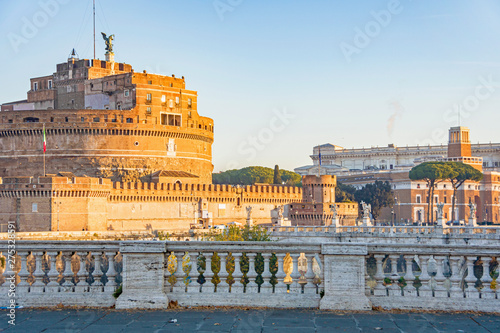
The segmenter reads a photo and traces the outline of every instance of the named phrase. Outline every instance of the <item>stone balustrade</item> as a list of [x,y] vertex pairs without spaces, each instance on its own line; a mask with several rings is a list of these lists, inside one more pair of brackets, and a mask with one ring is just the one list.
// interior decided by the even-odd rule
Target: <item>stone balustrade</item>
[[[0,302],[3,307],[9,305],[12,298],[10,294],[14,289],[16,304],[26,306],[86,306],[128,308],[167,308],[170,301],[177,301],[180,306],[254,306],[333,309],[340,310],[370,310],[373,306],[391,309],[457,310],[497,312],[500,302],[497,284],[500,250],[498,246],[473,246],[455,245],[351,243],[243,242],[86,241],[16,241],[14,252],[5,241],[0,241],[0,249],[7,265],[3,269],[0,288]],[[123,293],[115,300],[113,294],[121,283]],[[16,265],[10,266],[13,254]]]

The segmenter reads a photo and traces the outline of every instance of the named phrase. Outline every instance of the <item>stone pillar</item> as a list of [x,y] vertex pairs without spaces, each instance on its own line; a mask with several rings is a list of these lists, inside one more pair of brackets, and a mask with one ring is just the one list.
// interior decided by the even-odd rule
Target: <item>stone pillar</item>
[[371,310],[372,306],[368,298],[365,294],[365,257],[368,253],[366,245],[356,244],[322,244],[322,253],[324,256],[324,286],[325,294],[320,303],[320,309],[325,310]]
[[470,227],[478,227],[477,223],[477,219],[475,215],[476,214],[469,216],[468,225]]
[[369,216],[364,216],[362,220],[363,224],[363,226],[373,226],[372,222]]
[[116,305],[116,309],[165,309],[168,305],[168,299],[164,287],[164,279],[166,243],[155,241],[136,241],[132,242],[122,242],[120,245],[120,251],[123,257],[123,285],[122,283],[123,292],[117,300]]

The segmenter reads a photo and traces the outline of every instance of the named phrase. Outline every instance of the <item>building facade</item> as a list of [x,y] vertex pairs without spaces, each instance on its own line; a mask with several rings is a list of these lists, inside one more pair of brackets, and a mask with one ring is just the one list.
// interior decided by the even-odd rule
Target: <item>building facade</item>
[[[422,223],[426,221],[428,207],[427,194],[428,187],[425,181],[410,181],[408,174],[412,167],[427,161],[452,161],[466,163],[483,172],[483,180],[479,182],[466,181],[458,190],[456,196],[455,220],[467,221],[470,215],[469,202],[477,205],[476,216],[478,222],[487,222],[500,223],[500,171],[498,167],[500,159],[500,144],[471,144],[469,128],[459,126],[450,128],[448,146],[413,147],[399,148],[392,146],[386,148],[356,149],[347,150],[337,146],[325,145],[314,147],[313,165],[294,169],[300,174],[312,174],[320,172],[324,174],[336,174],[339,182],[359,188],[376,181],[388,181],[391,185],[394,193],[395,205],[382,210],[380,219],[385,221],[398,222]],[[448,221],[452,219],[452,208],[453,186],[449,181],[442,181],[436,185],[433,199],[434,203],[434,221],[437,216],[437,203],[444,203],[443,209],[444,219]],[[319,165],[319,153],[323,162]]]

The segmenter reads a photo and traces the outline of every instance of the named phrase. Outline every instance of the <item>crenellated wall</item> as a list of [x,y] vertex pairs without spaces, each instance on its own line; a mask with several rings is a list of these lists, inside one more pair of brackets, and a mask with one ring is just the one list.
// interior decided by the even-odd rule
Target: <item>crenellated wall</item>
[[271,212],[279,206],[284,206],[287,214],[289,203],[300,201],[302,194],[302,188],[290,186],[264,185],[236,187],[228,185],[202,184],[135,183],[112,182],[108,179],[85,177],[71,177],[60,175],[48,177],[19,177],[3,178],[0,187],[0,227],[3,232],[9,221],[15,221],[18,231],[83,231],[126,230],[188,230],[194,225],[198,227],[206,227],[217,224],[226,224],[233,221],[245,223],[247,216],[246,207],[251,205],[253,222],[259,224],[271,224]]

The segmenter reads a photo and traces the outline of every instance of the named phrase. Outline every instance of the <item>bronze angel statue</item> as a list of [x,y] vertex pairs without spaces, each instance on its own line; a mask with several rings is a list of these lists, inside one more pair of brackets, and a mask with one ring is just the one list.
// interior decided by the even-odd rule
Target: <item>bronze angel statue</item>
[[101,33],[106,45],[106,51],[110,53],[114,52],[113,51],[113,46],[112,42],[114,38],[114,34],[107,37],[107,35],[105,33],[101,32]]

